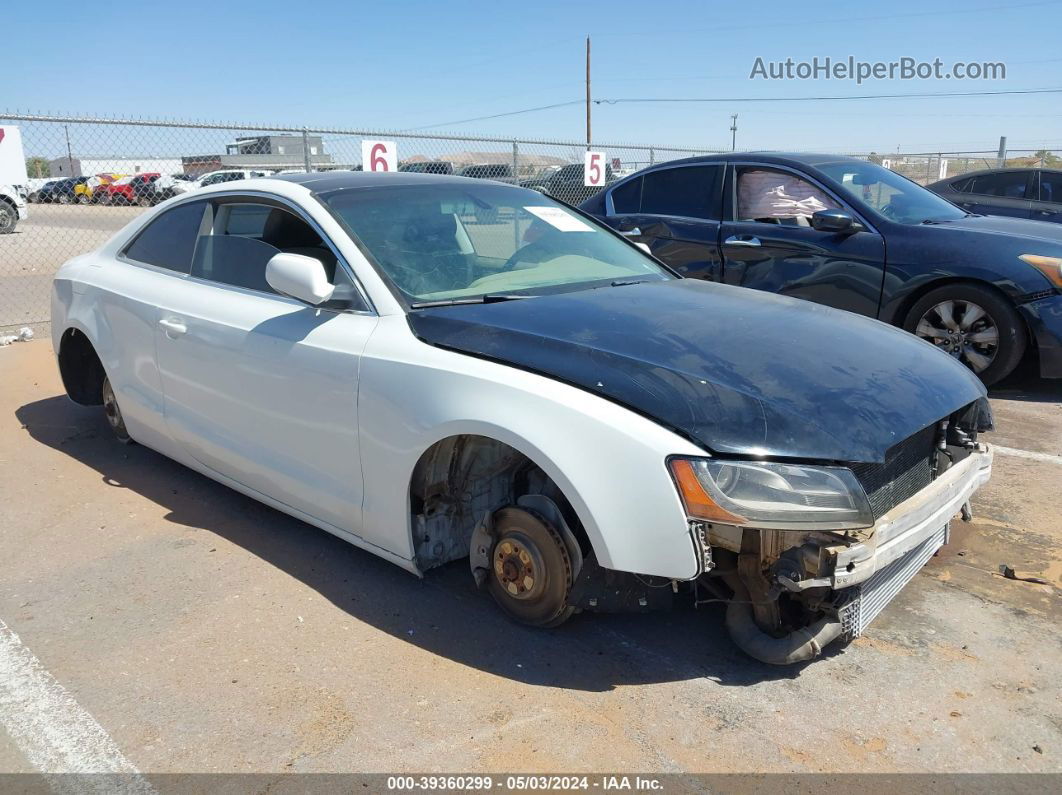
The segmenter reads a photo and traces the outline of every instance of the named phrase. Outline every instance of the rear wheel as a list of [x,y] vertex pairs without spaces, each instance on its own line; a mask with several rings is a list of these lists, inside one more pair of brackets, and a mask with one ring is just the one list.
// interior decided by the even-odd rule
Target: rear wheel
[[102,388],[102,399],[105,415],[109,424],[117,439],[124,444],[129,444],[132,440],[128,432],[115,395],[108,378],[104,377]]
[[1017,311],[1009,301],[987,287],[966,283],[956,283],[932,290],[915,303],[905,319],[904,328],[935,345],[968,366],[988,386],[1009,375],[1020,361],[1027,344],[1025,329]]
[[0,199],[0,234],[8,234],[13,232],[18,220],[18,216],[14,207],[6,201]]
[[504,508],[494,516],[495,543],[491,551],[491,566],[488,589],[497,603],[509,616],[522,623],[542,627],[558,626],[573,614],[575,608],[566,604],[573,582],[573,570],[570,555],[559,532],[538,515],[519,508]]

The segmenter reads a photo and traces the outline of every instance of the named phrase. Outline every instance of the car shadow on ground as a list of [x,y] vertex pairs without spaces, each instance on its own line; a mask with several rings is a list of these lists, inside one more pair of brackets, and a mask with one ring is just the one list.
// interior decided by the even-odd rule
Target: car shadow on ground
[[774,667],[751,660],[732,645],[723,626],[723,607],[715,603],[695,610],[683,600],[673,611],[642,615],[579,615],[555,630],[537,630],[515,624],[502,615],[485,592],[476,591],[465,559],[430,572],[422,580],[329,534],[248,498],[140,445],[123,446],[114,439],[99,408],[78,407],[62,395],[23,405],[15,414],[32,439],[64,453],[101,474],[101,487],[127,488],[167,509],[166,519],[185,529],[208,531],[239,546],[306,584],[353,617],[423,650],[489,673],[530,684],[603,692],[619,686],[704,679],[730,687],[771,680],[797,678],[804,666]]
[[997,399],[1047,403],[1062,403],[1062,379],[1046,379],[1039,377],[1035,360],[1026,360],[1011,374],[989,388],[989,397]]

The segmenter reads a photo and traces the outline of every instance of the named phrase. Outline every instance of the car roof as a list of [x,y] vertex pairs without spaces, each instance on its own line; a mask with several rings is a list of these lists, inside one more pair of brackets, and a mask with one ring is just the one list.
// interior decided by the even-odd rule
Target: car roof
[[483,185],[483,180],[457,176],[414,172],[370,172],[348,171],[330,171],[280,175],[273,175],[270,179],[295,183],[303,186],[315,193],[320,193],[349,188],[358,188],[405,185],[421,185],[449,183],[462,185],[473,184]]
[[953,182],[964,178],[995,174],[1017,172],[1028,172],[1036,170],[1062,174],[1062,170],[1046,168],[1040,168],[1037,166],[1012,166],[1010,167],[994,168],[965,172],[962,174],[947,178],[940,182]]
[[867,162],[863,159],[843,155],[824,153],[792,152],[773,151],[749,151],[745,152],[732,152],[698,156],[659,163],[653,167],[662,167],[682,164],[705,163],[750,160],[781,165],[796,163],[807,166],[815,166],[837,162]]

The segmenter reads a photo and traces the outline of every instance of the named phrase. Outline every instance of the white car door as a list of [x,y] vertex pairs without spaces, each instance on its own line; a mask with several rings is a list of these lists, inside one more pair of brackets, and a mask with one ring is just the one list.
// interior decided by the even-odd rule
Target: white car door
[[362,488],[358,435],[357,384],[360,356],[378,320],[365,303],[356,309],[313,308],[272,291],[265,280],[265,264],[279,249],[318,257],[336,271],[336,281],[354,284],[331,248],[307,221],[279,203],[227,197],[208,201],[188,279],[178,280],[161,300],[155,348],[164,394],[165,419],[170,432],[198,462],[250,488],[341,529],[356,533],[361,520]]

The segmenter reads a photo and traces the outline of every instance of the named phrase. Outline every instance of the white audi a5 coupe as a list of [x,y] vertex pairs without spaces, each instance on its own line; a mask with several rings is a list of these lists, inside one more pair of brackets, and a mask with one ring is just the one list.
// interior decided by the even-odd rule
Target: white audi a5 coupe
[[539,192],[489,181],[425,174],[331,172],[228,182],[176,197],[139,216],[99,250],[67,261],[54,278],[52,337],[66,393],[79,404],[101,405],[119,441],[140,443],[226,485],[422,575],[434,567],[468,557],[472,576],[514,620],[554,627],[577,611],[651,610],[707,595],[729,602],[726,622],[735,643],[755,658],[775,664],[811,659],[829,642],[858,635],[947,539],[949,523],[991,473],[991,450],[977,439],[993,423],[982,383],[959,362],[911,334],[838,310],[742,288],[683,279],[622,236]]

